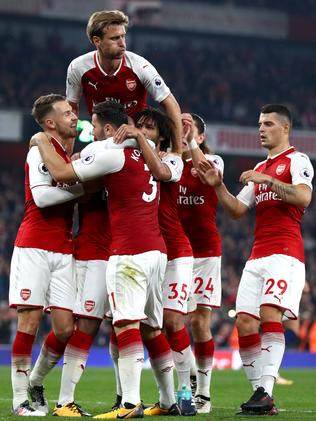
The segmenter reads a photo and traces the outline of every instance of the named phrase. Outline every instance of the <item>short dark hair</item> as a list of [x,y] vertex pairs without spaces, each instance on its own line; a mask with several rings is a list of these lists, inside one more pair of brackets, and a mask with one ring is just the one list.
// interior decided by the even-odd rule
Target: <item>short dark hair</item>
[[292,125],[292,115],[288,107],[282,104],[265,104],[261,109],[261,113],[265,114],[272,113],[276,113],[284,117],[288,120],[289,124]]
[[66,97],[62,95],[52,93],[47,95],[41,96],[35,100],[35,101],[33,105],[31,114],[39,125],[42,126],[45,118],[53,109],[53,105],[58,102],[65,101],[66,101]]
[[92,110],[92,114],[96,114],[98,119],[103,125],[110,124],[117,128],[123,124],[128,124],[128,118],[126,113],[122,104],[114,101],[105,101],[99,103],[95,105]]
[[171,119],[164,113],[158,109],[150,107],[137,113],[134,119],[136,126],[138,121],[142,118],[146,121],[147,120],[151,120],[155,122],[158,128],[159,134],[163,139],[160,144],[160,150],[165,151],[169,148],[172,135],[172,131],[171,128],[173,123]]
[[190,113],[196,126],[198,130],[198,134],[204,134],[206,131],[206,126],[205,122],[203,118],[197,114],[193,113]]

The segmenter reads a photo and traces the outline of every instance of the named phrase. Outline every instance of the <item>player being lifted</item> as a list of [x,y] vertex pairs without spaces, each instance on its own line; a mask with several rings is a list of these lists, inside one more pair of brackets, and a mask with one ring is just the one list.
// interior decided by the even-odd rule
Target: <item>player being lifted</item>
[[66,95],[74,110],[78,115],[80,96],[84,95],[89,113],[91,114],[93,105],[106,100],[116,101],[122,104],[129,116],[134,117],[137,112],[147,108],[147,92],[151,95],[154,100],[160,103],[168,117],[173,121],[172,133],[175,140],[181,138],[181,122],[179,105],[162,78],[152,64],[142,57],[132,52],[126,50],[126,32],[128,27],[129,19],[123,12],[116,10],[109,11],[103,10],[94,13],[90,16],[86,30],[89,40],[95,47],[97,51],[93,51],[75,58],[68,67],[66,87]]

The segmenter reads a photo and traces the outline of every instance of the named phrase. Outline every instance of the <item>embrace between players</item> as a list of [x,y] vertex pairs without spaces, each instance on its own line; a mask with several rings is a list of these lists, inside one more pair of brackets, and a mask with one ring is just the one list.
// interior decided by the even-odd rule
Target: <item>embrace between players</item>
[[[268,153],[268,158],[240,176],[240,180],[245,186],[236,198],[230,194],[223,181],[224,164],[221,158],[206,151],[204,120],[195,114],[181,114],[179,105],[154,67],[143,58],[126,50],[125,37],[128,19],[121,11],[95,12],[89,19],[86,33],[97,50],[74,59],[68,67],[66,96],[51,94],[38,98],[33,105],[33,116],[44,131],[33,136],[25,167],[26,208],[16,240],[12,259],[10,281],[10,305],[18,309],[18,327],[12,350],[13,413],[23,416],[48,414],[48,404],[44,395],[43,380],[63,355],[64,359],[59,398],[52,414],[58,416],[90,416],[74,399],[75,388],[84,370],[90,347],[104,317],[112,318],[113,330],[109,347],[116,375],[117,397],[113,408],[96,418],[140,418],[146,415],[191,415],[211,412],[210,389],[214,343],[210,329],[212,309],[221,305],[221,241],[216,225],[216,209],[219,201],[231,218],[238,218],[256,206],[256,225],[253,249],[242,275],[236,302],[237,320],[240,354],[245,372],[254,392],[250,399],[241,405],[241,415],[276,414],[277,410],[271,393],[285,351],[282,317],[297,318],[300,299],[305,280],[304,253],[300,225],[302,216],[311,199],[313,169],[307,156],[290,146],[291,114],[285,106],[276,104],[263,106],[259,118],[259,140]],[[78,159],[71,159],[76,130],[81,92],[84,96],[91,114],[95,141],[82,150]],[[140,378],[144,356],[143,344],[147,349],[159,392],[158,404],[144,409],[140,395]],[[45,340],[35,366],[31,369],[31,351],[43,309],[51,313],[52,329]],[[145,108],[147,91],[165,111]],[[77,202],[79,227],[77,236],[72,240],[72,219]],[[193,354],[184,317],[189,314],[194,346]],[[173,366],[177,369],[179,400],[174,397]],[[188,392],[186,400],[181,394],[181,388]]]

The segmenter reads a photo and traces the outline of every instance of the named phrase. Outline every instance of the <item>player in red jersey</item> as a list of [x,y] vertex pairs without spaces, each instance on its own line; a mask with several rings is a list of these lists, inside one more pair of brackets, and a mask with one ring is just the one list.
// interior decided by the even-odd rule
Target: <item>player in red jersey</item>
[[[106,287],[106,268],[110,253],[111,235],[109,217],[107,206],[107,192],[104,187],[99,191],[89,195],[78,202],[78,232],[74,240],[74,247],[75,269],[77,288],[76,300],[73,313],[76,318],[76,331],[80,332],[76,340],[67,346],[64,359],[68,363],[63,366],[60,391],[57,405],[52,413],[56,416],[77,416],[84,415],[81,407],[76,403],[74,398],[76,386],[80,380],[84,370],[92,342],[98,331],[102,321],[109,309],[108,297]],[[93,134],[96,141],[105,139],[104,127],[100,123],[94,126]],[[82,160],[87,156],[88,152],[81,151],[80,156]],[[123,116],[119,123],[127,122],[127,116]]]
[[[166,136],[162,128],[165,117],[156,109],[147,109],[137,114],[135,118],[136,129],[127,131],[122,127],[115,136],[123,139],[134,134],[138,129],[145,135],[138,140],[146,161],[155,178],[164,181],[160,186],[159,223],[167,249],[168,262],[162,287],[164,314],[164,326],[173,355],[179,379],[179,390],[184,384],[190,390],[190,362],[188,357],[190,352],[190,339],[184,324],[183,316],[187,313],[187,303],[192,275],[192,249],[179,220],[177,209],[177,198],[179,175],[174,176],[176,165],[182,170],[183,164],[180,155],[174,152],[180,147],[172,145],[171,154],[164,157],[162,161],[149,147],[145,139],[149,138],[155,142],[158,149],[164,149]],[[168,404],[160,399],[158,403],[152,407],[145,409],[144,415],[167,415]],[[195,407],[189,404],[187,408],[181,407],[183,415],[193,415],[196,411]]]
[[[304,210],[310,203],[312,191],[313,168],[308,157],[290,145],[289,138],[292,121],[290,111],[284,105],[270,104],[262,107],[259,119],[259,133],[261,145],[268,150],[268,157],[254,168],[241,174],[240,180],[245,186],[236,198],[230,194],[223,183],[222,176],[215,166],[207,163],[200,163],[198,172],[203,181],[213,186],[220,202],[231,217],[238,218],[245,214],[251,206],[256,206],[256,222],[253,247],[250,257],[245,266],[238,290],[236,306],[240,354],[247,377],[255,392],[248,401],[241,405],[241,413],[254,414],[277,414],[272,395],[273,388],[283,356],[285,347],[282,317],[297,319],[299,304],[305,280],[304,249],[300,226]],[[259,327],[262,333],[260,338]]]
[[202,183],[199,178],[193,164],[192,157],[196,164],[200,159],[206,159],[212,162],[223,175],[224,163],[220,156],[207,153],[205,142],[206,137],[205,130],[205,124],[202,118],[192,113],[194,128],[193,134],[194,140],[190,143],[187,135],[188,131],[184,129],[183,146],[184,171],[179,184],[178,201],[179,216],[185,232],[189,239],[193,250],[194,259],[193,272],[193,281],[189,306],[190,318],[195,351],[194,366],[194,376],[190,377],[196,389],[195,400],[198,413],[207,413],[211,412],[210,387],[214,349],[214,342],[210,330],[212,309],[220,307],[221,299],[221,239],[216,224],[216,213],[218,200],[214,189]]
[[[107,267],[107,284],[119,352],[118,362],[123,406],[110,413],[101,414],[98,418],[135,417],[142,416],[143,410],[140,404],[140,376],[143,358],[143,349],[139,329],[139,322],[142,321],[151,328],[154,340],[161,335],[159,330],[162,324],[161,284],[166,262],[165,247],[158,223],[158,185],[151,175],[139,149],[134,147],[123,150],[97,150],[84,158],[65,165],[52,150],[45,136],[41,136],[39,146],[50,171],[58,179],[75,181],[79,178],[88,180],[107,173],[105,182],[109,195],[109,207],[112,239],[111,250],[112,254]],[[170,350],[165,340],[162,358],[169,364],[167,372],[171,372],[172,359]],[[103,103],[94,107],[95,114],[102,114]],[[106,134],[111,135],[111,124],[106,124]],[[168,398],[175,400],[172,392]],[[112,134],[117,130],[112,127]],[[171,168],[175,165],[171,162]]]
[[179,139],[181,135],[181,126],[180,109],[176,100],[155,68],[145,58],[126,50],[125,36],[128,25],[128,18],[122,11],[114,10],[112,11],[101,11],[93,13],[89,19],[87,26],[87,35],[91,43],[96,47],[97,51],[91,52],[78,57],[71,62],[68,69],[66,87],[66,94],[75,111],[79,113],[79,103],[82,92],[84,95],[89,113],[91,114],[93,105],[106,100],[121,102],[129,116],[134,117],[137,112],[147,108],[147,91],[156,101],[161,104],[169,118],[174,122],[173,131],[175,139]]
[[[28,152],[25,167],[25,212],[17,234],[11,265],[10,282],[10,305],[18,309],[18,324],[16,336],[12,348],[12,368],[13,410],[16,415],[26,416],[43,415],[48,411],[47,402],[43,402],[43,411],[34,409],[29,403],[27,393],[30,377],[32,348],[44,307],[51,310],[53,330],[46,340],[53,354],[62,354],[67,342],[73,331],[73,319],[72,312],[74,304],[75,286],[73,279],[73,248],[71,231],[72,227],[73,204],[72,200],[84,194],[83,185],[64,186],[55,184],[40,156],[39,150],[35,147]],[[63,162],[70,162],[67,152],[71,152],[76,132],[77,118],[64,96],[51,94],[37,98],[34,104],[32,114],[41,127],[51,136],[53,148]]]

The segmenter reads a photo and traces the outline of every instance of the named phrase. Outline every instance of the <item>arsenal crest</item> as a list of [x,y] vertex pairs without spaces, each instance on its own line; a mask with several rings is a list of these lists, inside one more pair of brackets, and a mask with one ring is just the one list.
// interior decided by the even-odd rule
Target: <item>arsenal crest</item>
[[20,293],[20,297],[25,301],[26,301],[30,298],[31,294],[31,290],[29,289],[21,289]]
[[286,164],[280,164],[276,169],[276,173],[277,175],[281,175],[284,171],[286,167]]
[[135,89],[137,85],[136,80],[134,79],[127,79],[126,81],[126,85],[129,90],[131,91],[135,90]]
[[86,300],[84,304],[84,307],[87,312],[91,312],[95,307],[95,302],[92,300]]

